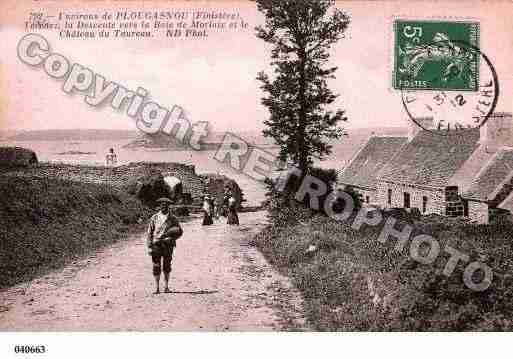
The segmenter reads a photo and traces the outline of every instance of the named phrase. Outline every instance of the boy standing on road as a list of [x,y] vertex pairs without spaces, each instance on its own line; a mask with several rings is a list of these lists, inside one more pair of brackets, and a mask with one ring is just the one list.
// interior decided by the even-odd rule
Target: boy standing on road
[[174,248],[176,247],[176,241],[183,233],[177,218],[169,211],[169,205],[173,202],[167,198],[161,198],[156,201],[159,203],[159,211],[151,217],[147,234],[147,240],[148,252],[152,258],[153,268],[153,274],[155,279],[156,289],[154,294],[160,294],[159,285],[161,272],[164,272],[164,282],[165,286],[164,290],[165,294],[170,292],[169,285],[169,280],[171,269],[171,262]]

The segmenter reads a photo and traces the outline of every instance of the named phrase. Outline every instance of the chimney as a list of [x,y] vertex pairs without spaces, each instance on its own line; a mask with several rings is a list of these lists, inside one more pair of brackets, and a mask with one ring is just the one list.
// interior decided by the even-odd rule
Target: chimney
[[433,128],[434,124],[434,122],[433,117],[417,117],[414,122],[411,118],[410,121],[410,125],[408,133],[408,141],[410,141],[421,131],[425,129],[428,130]]
[[513,121],[511,113],[502,112],[498,112],[490,115],[487,121],[480,129],[480,143],[485,146],[487,151],[493,153],[503,146],[508,146],[513,147]]

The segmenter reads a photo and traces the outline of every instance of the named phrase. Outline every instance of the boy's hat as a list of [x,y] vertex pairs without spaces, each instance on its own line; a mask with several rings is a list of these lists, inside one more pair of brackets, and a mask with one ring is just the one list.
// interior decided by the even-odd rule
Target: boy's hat
[[161,203],[172,203],[172,201],[168,198],[163,197],[158,199],[157,198],[156,202]]

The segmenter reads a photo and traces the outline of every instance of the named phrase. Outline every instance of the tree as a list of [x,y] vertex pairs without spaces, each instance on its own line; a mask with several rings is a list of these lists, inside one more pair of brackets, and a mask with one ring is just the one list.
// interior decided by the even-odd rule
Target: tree
[[341,121],[348,121],[341,109],[334,112],[327,108],[338,96],[328,88],[327,79],[333,79],[337,67],[328,67],[329,50],[332,45],[342,38],[350,22],[349,16],[340,10],[332,8],[334,1],[330,0],[255,0],[259,11],[265,15],[265,24],[256,28],[256,36],[272,45],[271,60],[274,71],[272,78],[263,71],[259,73],[257,78],[262,84],[261,88],[265,94],[261,102],[270,111],[270,116],[264,123],[267,127],[263,132],[264,136],[273,138],[280,147],[279,158],[283,162],[289,159],[305,174],[312,164],[313,156],[322,159],[331,153],[330,139],[338,139],[344,131],[336,125]]

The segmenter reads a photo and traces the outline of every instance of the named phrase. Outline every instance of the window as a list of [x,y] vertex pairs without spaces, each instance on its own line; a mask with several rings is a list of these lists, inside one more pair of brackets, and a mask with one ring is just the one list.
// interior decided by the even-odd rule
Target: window
[[404,192],[404,206],[402,207],[406,208],[410,208],[410,194],[406,192]]
[[423,196],[422,199],[422,213],[425,213],[427,209],[428,198],[427,196]]
[[388,205],[391,205],[392,201],[392,189],[388,189]]
[[367,196],[365,198],[366,203],[370,203],[370,198],[371,197]]
[[458,186],[447,186],[445,189],[445,198],[446,202],[455,202],[459,201],[458,190]]

